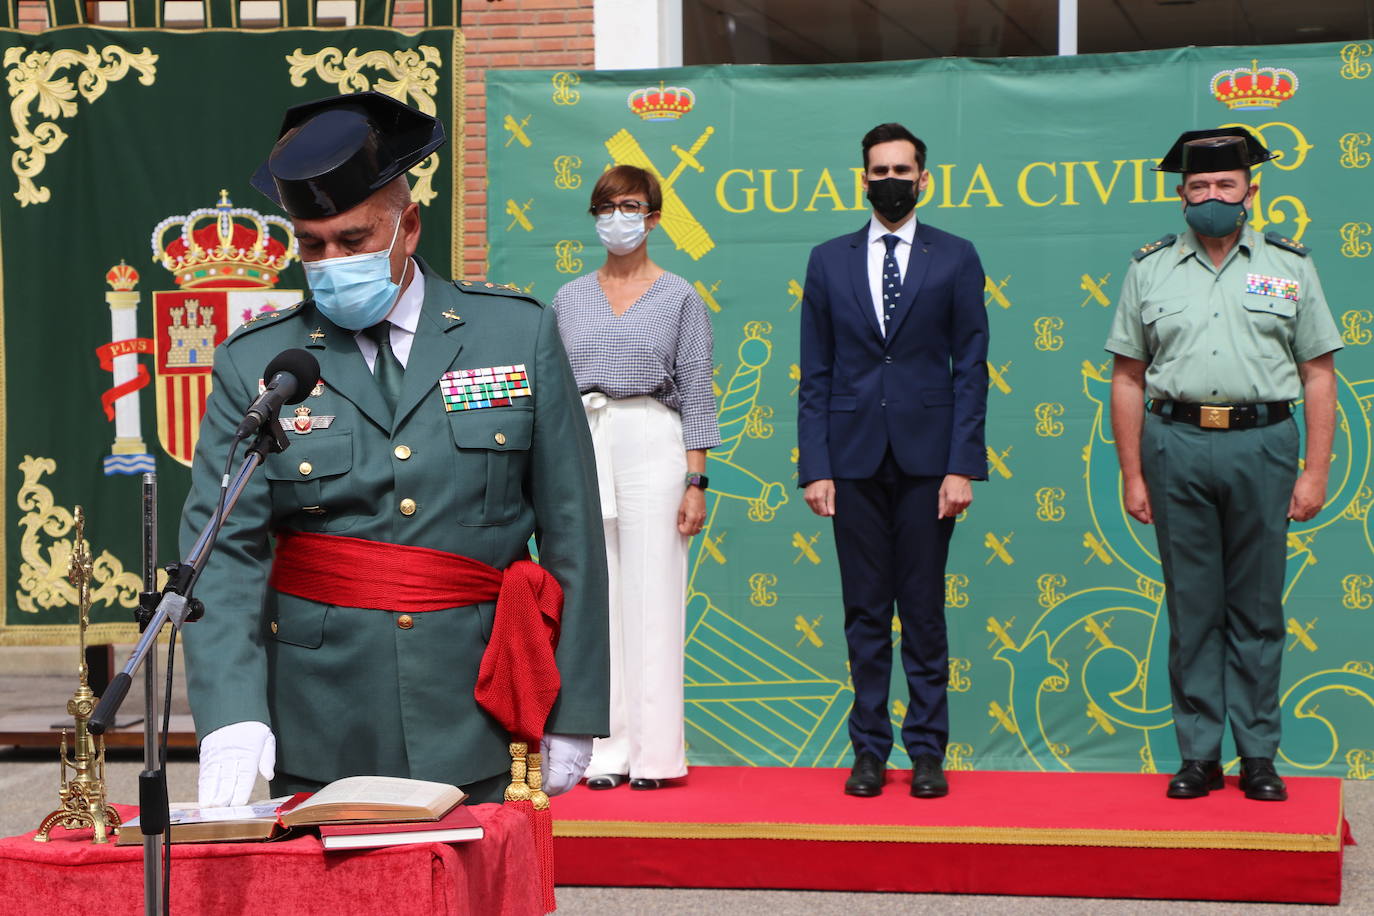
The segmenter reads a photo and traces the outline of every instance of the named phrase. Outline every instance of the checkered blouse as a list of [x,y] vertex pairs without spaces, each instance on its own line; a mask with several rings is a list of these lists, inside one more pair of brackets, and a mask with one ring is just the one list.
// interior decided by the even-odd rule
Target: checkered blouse
[[593,271],[562,286],[553,301],[563,339],[580,392],[600,391],[613,400],[648,395],[681,414],[685,449],[706,449],[721,445],[712,388],[712,330],[704,303],[688,282],[666,270],[634,305],[620,316],[615,315]]

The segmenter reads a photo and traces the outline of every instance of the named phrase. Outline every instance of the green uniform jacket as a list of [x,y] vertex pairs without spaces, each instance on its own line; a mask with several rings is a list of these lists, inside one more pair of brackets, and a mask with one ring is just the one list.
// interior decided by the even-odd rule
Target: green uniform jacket
[[[397,613],[322,605],[268,588],[275,530],[290,529],[426,547],[462,555],[502,569],[525,554],[531,533],[536,535],[541,564],[556,577],[565,595],[558,659],[563,686],[546,731],[604,736],[608,733],[608,641],[606,560],[593,452],[585,416],[552,311],[535,300],[482,284],[449,284],[422,265],[425,295],[394,422],[351,333],[327,321],[310,300],[242,327],[218,348],[180,533],[184,556],[214,510],[221,474],[234,430],[257,394],[264,366],[282,350],[301,346],[319,358],[322,388],[299,404],[330,425],[290,434],[291,447],[269,457],[244,490],[194,591],[207,608],[203,619],[186,627],[188,691],[199,738],[226,724],[254,720],[270,724],[277,738],[277,772],[323,782],[355,774],[398,775],[467,785],[509,769],[508,736],[475,702],[472,691],[493,620],[494,603],[413,614],[413,626],[402,629]],[[530,396],[513,399],[511,406],[445,411],[439,377],[452,370],[520,365],[528,371]]]

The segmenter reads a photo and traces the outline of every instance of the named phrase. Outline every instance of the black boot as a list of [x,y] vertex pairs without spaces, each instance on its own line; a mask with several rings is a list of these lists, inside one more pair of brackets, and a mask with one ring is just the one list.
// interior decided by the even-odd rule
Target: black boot
[[1240,787],[1248,799],[1268,801],[1287,801],[1287,794],[1284,782],[1276,772],[1271,758],[1253,757],[1241,757]]
[[1223,786],[1223,775],[1217,760],[1184,760],[1180,769],[1169,783],[1167,796],[1171,798],[1195,798],[1207,796],[1211,790],[1220,790]]
[[862,797],[874,797],[881,793],[885,775],[885,765],[876,755],[866,752],[861,752],[857,756],[844,787],[845,794]]
[[913,774],[910,795],[919,798],[936,798],[946,796],[949,791],[948,784],[942,770],[942,757],[932,754],[920,754],[913,759]]

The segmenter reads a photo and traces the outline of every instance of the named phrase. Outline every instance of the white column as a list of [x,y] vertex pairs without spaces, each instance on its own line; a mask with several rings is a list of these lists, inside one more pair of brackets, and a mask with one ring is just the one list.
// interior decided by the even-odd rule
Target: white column
[[[115,401],[115,439],[110,452],[114,455],[134,455],[147,453],[147,448],[141,437],[141,424],[139,394],[136,390],[125,395]],[[140,298],[139,292],[118,290],[105,293],[106,300],[110,309],[112,326],[112,342],[130,340],[137,337],[137,308]],[[116,387],[137,377],[138,354],[127,354],[113,358],[113,383]]]
[[682,66],[682,19],[681,0],[594,0],[595,69],[599,70],[673,67]]
[[1070,56],[1078,54],[1078,0],[1059,0],[1058,7],[1058,39],[1059,43],[1058,54],[1062,56]]

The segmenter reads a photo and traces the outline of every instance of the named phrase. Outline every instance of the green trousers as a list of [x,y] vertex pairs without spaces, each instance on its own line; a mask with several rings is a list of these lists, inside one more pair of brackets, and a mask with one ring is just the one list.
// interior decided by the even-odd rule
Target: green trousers
[[1182,759],[1219,760],[1225,722],[1229,719],[1239,756],[1274,758],[1280,739],[1279,684],[1285,633],[1282,598],[1286,567],[1287,511],[1297,473],[1299,434],[1293,418],[1249,430],[1217,430],[1201,428],[1147,413],[1142,439],[1142,466],[1149,492],[1164,578],[1170,631],[1169,667],[1175,729]]

